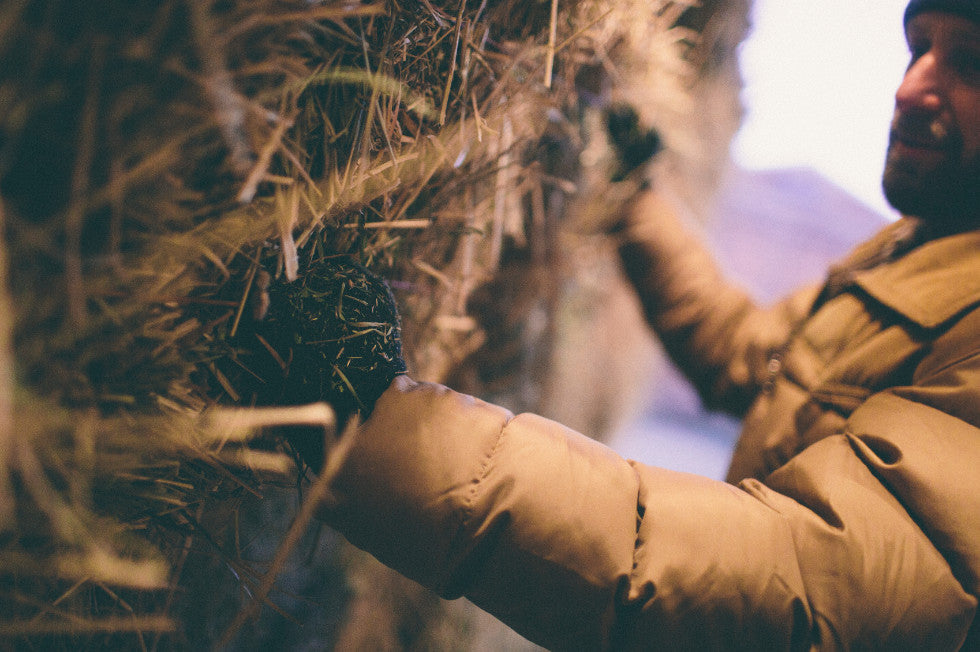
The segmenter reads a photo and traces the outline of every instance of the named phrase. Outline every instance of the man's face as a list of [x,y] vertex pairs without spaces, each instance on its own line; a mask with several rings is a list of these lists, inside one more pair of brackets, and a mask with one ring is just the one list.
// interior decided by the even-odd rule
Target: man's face
[[980,24],[946,13],[924,12],[908,23],[906,35],[911,54],[911,62],[896,95],[896,111],[892,124],[883,181],[886,196],[892,205],[904,214],[917,216],[935,222],[980,224]]

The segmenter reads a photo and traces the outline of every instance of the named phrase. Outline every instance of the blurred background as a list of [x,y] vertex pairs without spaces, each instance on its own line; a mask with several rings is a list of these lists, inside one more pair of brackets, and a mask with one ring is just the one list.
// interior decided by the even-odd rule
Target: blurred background
[[[909,59],[901,25],[906,0],[827,0],[818,4],[802,0],[754,0],[750,13],[751,29],[739,49],[744,117],[731,146],[732,162],[724,174],[718,202],[704,229],[723,265],[762,300],[775,299],[801,284],[818,280],[826,265],[895,214],[882,195],[880,183],[895,92]],[[655,465],[723,478],[738,429],[736,420],[704,411],[690,388],[666,362],[655,375],[639,414],[612,435],[611,444],[622,454]]]
[[739,52],[745,86],[743,93],[746,110],[744,122],[733,143],[734,160],[748,168],[763,168],[805,166],[817,171],[871,207],[888,216],[892,213],[880,190],[880,178],[894,93],[909,59],[901,27],[906,0],[828,0],[819,4],[797,0],[755,0],[751,13],[752,29]]

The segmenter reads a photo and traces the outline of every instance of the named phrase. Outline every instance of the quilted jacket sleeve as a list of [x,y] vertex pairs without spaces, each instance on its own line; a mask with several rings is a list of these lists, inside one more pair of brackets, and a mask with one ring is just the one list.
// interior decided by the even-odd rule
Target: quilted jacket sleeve
[[[914,440],[895,438],[879,417],[907,398],[886,395],[856,415],[850,431],[814,444],[764,483],[750,481],[740,487],[626,461],[600,444],[546,419],[509,412],[442,387],[399,378],[379,401],[371,418],[363,424],[321,516],[355,543],[390,566],[447,597],[466,596],[532,640],[552,649],[955,649],[969,629],[977,604],[939,550],[951,528],[972,527],[962,513],[934,531],[925,529],[891,486],[921,483],[943,463],[958,464],[952,450],[941,449],[942,462],[922,462],[923,450]],[[978,430],[959,425],[974,457],[958,457],[975,470]],[[921,418],[934,433],[950,425],[927,411]]]
[[770,354],[783,346],[795,326],[807,313],[816,296],[817,288],[806,288],[771,306],[759,307],[747,293],[724,276],[703,244],[676,216],[672,207],[655,193],[647,192],[638,196],[621,235],[620,256],[624,272],[635,288],[647,320],[657,333],[666,350],[698,390],[706,405],[741,415],[747,408],[767,378]]

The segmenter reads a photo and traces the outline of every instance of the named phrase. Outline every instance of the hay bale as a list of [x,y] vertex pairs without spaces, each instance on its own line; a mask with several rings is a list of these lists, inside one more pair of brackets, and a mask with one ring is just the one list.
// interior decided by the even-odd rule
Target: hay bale
[[[306,0],[229,0],[202,2],[11,0],[0,5],[0,99],[0,394],[0,626],[0,640],[56,647],[183,647],[244,640],[241,632],[280,641],[289,616],[276,614],[272,579],[329,578],[323,599],[336,608],[316,615],[322,641],[353,640],[364,623],[342,612],[359,594],[348,586],[349,551],[333,539],[322,545],[302,518],[270,525],[269,494],[301,516],[304,504],[290,488],[303,483],[303,466],[271,425],[312,422],[335,447],[335,420],[321,410],[252,411],[256,374],[248,357],[262,345],[249,325],[262,310],[264,274],[284,283],[305,277],[324,256],[348,256],[390,281],[402,312],[405,359],[412,374],[426,380],[466,379],[469,391],[508,398],[496,387],[520,388],[509,397],[519,407],[540,407],[557,333],[553,317],[580,276],[563,258],[567,201],[585,183],[580,155],[593,141],[583,100],[590,88],[583,70],[605,70],[622,90],[638,66],[657,77],[642,105],[683,107],[692,75],[683,58],[702,49],[692,31],[675,27],[691,3],[531,2],[310,2]],[[409,628],[397,600],[420,601],[406,589],[391,599],[391,631],[412,631],[406,646],[463,634],[467,626],[440,627],[437,607]],[[519,343],[510,363],[488,360],[488,353],[509,337]],[[512,305],[479,299],[500,282],[510,289]],[[274,527],[261,550],[243,550],[243,538]],[[265,606],[263,619],[249,625],[239,616],[256,604]],[[320,554],[315,572],[299,561],[302,549]],[[222,411],[240,405],[250,416]]]

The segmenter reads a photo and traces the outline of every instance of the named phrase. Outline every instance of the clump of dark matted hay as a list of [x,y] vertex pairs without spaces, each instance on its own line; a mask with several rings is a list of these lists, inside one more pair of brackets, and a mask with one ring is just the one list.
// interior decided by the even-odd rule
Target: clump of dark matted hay
[[369,412],[377,398],[398,374],[405,372],[406,367],[401,355],[399,318],[393,295],[384,281],[353,261],[323,255],[308,264],[302,277],[292,282],[282,280],[272,283],[268,289],[268,309],[254,324],[254,337],[269,347],[267,352],[282,375],[265,378],[272,392],[259,392],[260,404],[298,404],[325,401],[342,415],[357,411]]
[[[280,279],[269,281],[267,271],[259,271],[265,280],[256,284],[255,291],[260,292],[251,320],[239,330],[234,342],[241,347],[238,360],[247,372],[239,375],[237,389],[245,395],[252,394],[256,405],[300,405],[324,401],[332,407],[341,427],[354,412],[367,417],[377,399],[397,375],[407,371],[401,352],[400,321],[395,300],[388,285],[361,265],[348,258],[321,254],[305,265],[303,275],[295,281]],[[287,438],[308,464],[319,470],[323,454],[323,430],[294,428],[289,429]]]

